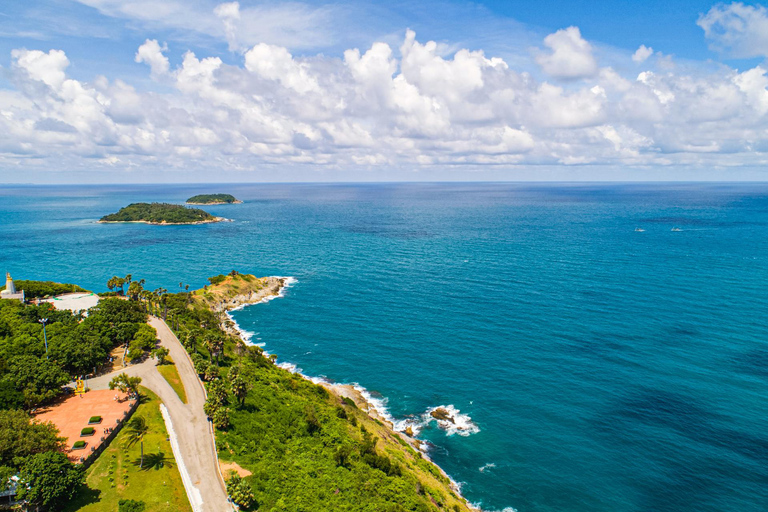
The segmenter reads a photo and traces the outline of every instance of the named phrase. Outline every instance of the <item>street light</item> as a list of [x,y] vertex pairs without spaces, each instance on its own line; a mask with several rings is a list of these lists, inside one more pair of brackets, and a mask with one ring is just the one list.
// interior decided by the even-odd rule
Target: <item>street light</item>
[[48,352],[47,337],[45,327],[46,323],[48,319],[46,318],[42,318],[38,321],[43,325],[44,339],[46,351],[46,358],[49,359]]

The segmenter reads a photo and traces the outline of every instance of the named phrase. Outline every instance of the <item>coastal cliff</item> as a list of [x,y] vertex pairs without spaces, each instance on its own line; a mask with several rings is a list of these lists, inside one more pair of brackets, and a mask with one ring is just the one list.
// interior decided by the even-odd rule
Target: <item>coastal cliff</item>
[[234,271],[227,275],[216,276],[210,279],[211,284],[201,289],[194,291],[192,297],[199,304],[217,313],[231,310],[246,305],[260,302],[270,297],[278,296],[285,285],[287,278],[271,276],[259,278],[250,274],[241,274]]
[[244,305],[258,303],[280,295],[290,282],[290,278],[256,276],[234,272],[210,278],[211,285],[191,293],[188,307],[173,313],[185,317],[177,332],[181,340],[190,339],[184,332],[205,325],[204,313],[217,320],[215,328],[228,333],[223,349],[211,349],[208,358],[195,353],[193,359],[202,379],[208,381],[209,397],[221,393],[222,383],[228,388],[247,383],[247,392],[236,401],[224,399],[208,408],[216,429],[218,455],[222,465],[240,468],[259,508],[266,510],[354,510],[404,512],[467,512],[474,510],[460,494],[457,485],[420,451],[418,441],[399,432],[368,403],[362,393],[352,386],[312,380],[274,364],[277,356],[267,354],[238,335],[234,323],[221,314]]

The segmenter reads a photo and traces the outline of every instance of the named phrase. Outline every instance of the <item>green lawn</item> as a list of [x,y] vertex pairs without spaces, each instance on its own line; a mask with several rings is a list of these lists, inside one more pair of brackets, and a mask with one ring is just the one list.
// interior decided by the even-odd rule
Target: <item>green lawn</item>
[[161,402],[158,397],[144,387],[141,392],[146,398],[134,414],[144,417],[150,430],[144,440],[144,468],[139,470],[140,448],[138,443],[130,447],[125,445],[126,431],[122,430],[86,473],[86,486],[70,504],[65,512],[117,512],[119,499],[131,499],[144,501],[146,505],[145,511],[192,512],[174,459],[159,406]]
[[[171,386],[184,404],[188,403],[184,387],[175,364],[171,363],[157,366],[159,372]],[[171,361],[169,357],[167,360]]]

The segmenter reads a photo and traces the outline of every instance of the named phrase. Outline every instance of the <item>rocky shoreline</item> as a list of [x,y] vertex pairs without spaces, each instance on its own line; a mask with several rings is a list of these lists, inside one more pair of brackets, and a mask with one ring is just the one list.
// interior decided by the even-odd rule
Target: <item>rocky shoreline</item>
[[221,301],[219,303],[212,306],[214,312],[224,312],[243,307],[244,306],[261,302],[270,297],[274,297],[279,296],[282,290],[286,285],[287,278],[283,277],[271,276],[260,279],[264,286],[257,290],[244,294],[239,294]]
[[[389,435],[401,438],[413,448],[428,458],[423,449],[423,442],[413,436],[408,432],[402,432],[395,430],[393,423],[378,411],[375,407],[356,386],[349,384],[332,383],[321,379],[312,379],[303,374],[297,373],[303,378],[322,386],[334,395],[352,400],[358,408],[363,411],[371,418],[383,425],[388,431]],[[245,306],[262,302],[270,297],[280,296],[283,289],[286,285],[288,278],[280,277],[266,277],[268,285],[256,292],[238,295],[228,300],[220,302],[218,307],[213,310],[225,313]],[[463,496],[459,485],[438,465],[431,461],[450,482],[451,489],[466,502],[471,509],[481,512],[478,508],[472,506]],[[234,321],[230,319],[224,327],[226,331],[237,337],[243,344],[250,344]]]

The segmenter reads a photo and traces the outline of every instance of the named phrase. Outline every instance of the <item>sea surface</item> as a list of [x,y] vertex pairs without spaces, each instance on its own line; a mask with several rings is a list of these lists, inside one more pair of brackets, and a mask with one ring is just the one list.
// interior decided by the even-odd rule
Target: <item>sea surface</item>
[[[466,497],[486,510],[530,512],[763,512],[768,508],[768,184],[451,184],[0,187],[0,269],[21,278],[74,282],[99,291],[114,274],[145,278],[149,288],[202,287],[207,277],[235,269],[260,275],[294,276],[296,282],[282,298],[233,312],[237,323],[284,364],[292,364],[304,374],[363,386],[401,429],[410,424],[429,445],[428,454],[460,484]],[[195,226],[99,225],[97,218],[138,200],[178,202],[200,192],[231,192],[246,203],[205,208],[234,222]],[[457,425],[428,422],[428,412],[441,405],[457,413]]]

